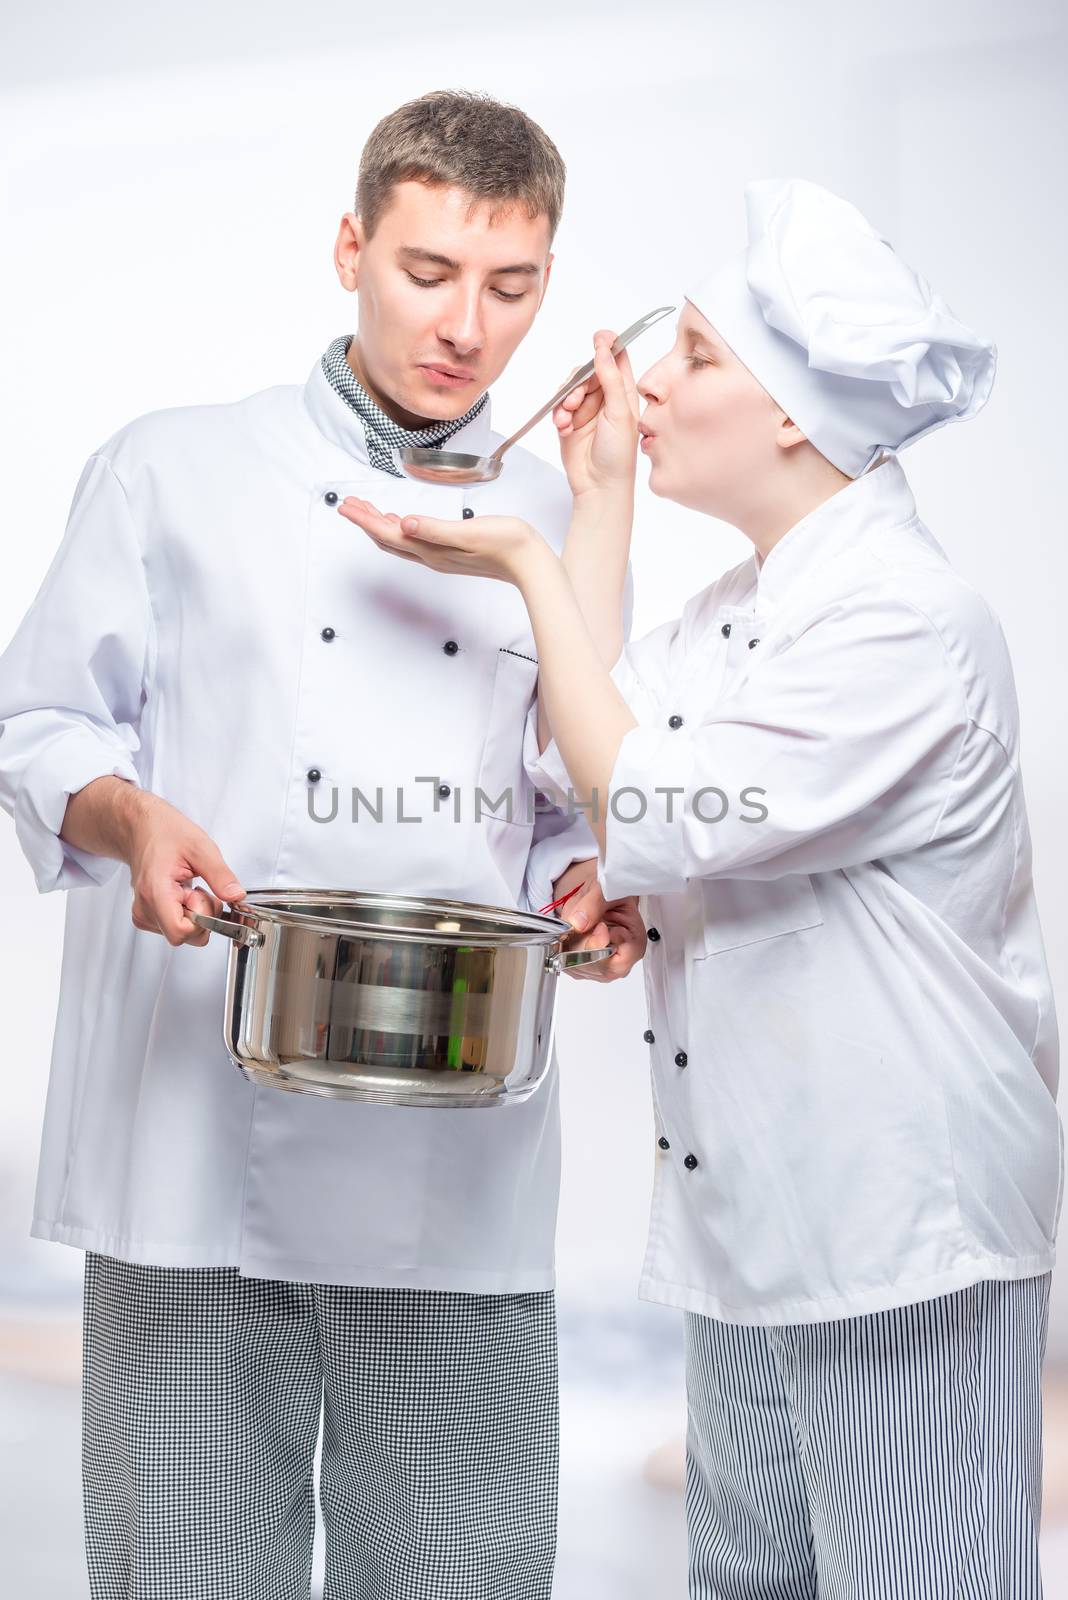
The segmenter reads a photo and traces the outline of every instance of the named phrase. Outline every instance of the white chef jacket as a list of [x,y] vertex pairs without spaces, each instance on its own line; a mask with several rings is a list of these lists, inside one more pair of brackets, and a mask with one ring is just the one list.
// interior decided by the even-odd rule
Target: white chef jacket
[[[1052,1265],[1063,1175],[1054,1011],[1032,885],[1030,846],[1019,764],[1018,714],[1007,646],[990,608],[955,573],[921,521],[900,464],[888,459],[802,520],[759,563],[755,555],[688,602],[681,616],[624,648],[612,675],[640,724],[624,736],[614,769],[601,883],[608,897],[639,893],[651,940],[645,966],[657,1142],[651,1223],[641,1295],[732,1322],[786,1324],[877,1312],[989,1280],[1042,1274]],[[566,790],[568,779],[555,743],[537,761],[533,715],[527,729],[528,770],[535,782]]]
[[[556,1072],[527,1103],[472,1112],[367,1105],[255,1088],[232,1066],[221,1039],[228,940],[179,949],[132,926],[129,870],[58,839],[68,795],[112,773],[162,795],[207,831],[246,887],[328,887],[425,894],[530,909],[546,902],[560,870],[597,852],[586,823],[552,811],[528,821],[532,784],[523,774],[523,729],[538,675],[532,636],[519,591],[494,580],[443,575],[385,554],[337,513],[336,500],[353,493],[390,510],[457,518],[463,509],[524,515],[559,550],[570,518],[570,497],[562,474],[518,448],[497,483],[462,490],[397,479],[369,466],[360,419],[332,389],[318,361],[306,385],[274,387],[235,404],[165,410],[132,422],[90,459],[78,487],[66,535],[36,601],[0,662],[0,791],[41,890],[69,889],[62,978],[32,1234],[154,1265],[235,1266],[248,1276],[498,1293],[551,1287],[559,1160]],[[483,455],[498,444],[486,407],[449,445]],[[495,800],[511,785],[514,814],[473,820],[476,784]],[[372,799],[381,785],[384,822],[351,821],[353,786]],[[317,815],[328,816],[336,787],[339,815],[329,824],[309,816],[310,769],[322,774],[312,793]],[[453,792],[435,797],[431,776]]]

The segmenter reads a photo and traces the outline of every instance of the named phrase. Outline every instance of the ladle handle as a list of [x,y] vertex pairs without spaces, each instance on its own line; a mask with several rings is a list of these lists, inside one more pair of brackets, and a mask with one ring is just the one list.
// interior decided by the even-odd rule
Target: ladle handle
[[[491,459],[499,458],[562,401],[571,392],[595,372],[595,360],[590,360],[571,376],[543,407],[534,414],[525,424],[494,451]],[[650,326],[675,310],[675,306],[665,306],[650,312],[634,323],[618,336],[611,347],[611,355],[616,355]]]

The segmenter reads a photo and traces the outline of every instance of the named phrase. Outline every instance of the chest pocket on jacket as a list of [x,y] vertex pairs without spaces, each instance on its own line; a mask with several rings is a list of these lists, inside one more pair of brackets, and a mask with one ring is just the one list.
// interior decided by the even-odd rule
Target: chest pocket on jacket
[[821,925],[823,921],[816,894],[807,875],[793,874],[773,880],[727,879],[702,879],[700,885],[703,926],[697,944],[698,958]]
[[[528,827],[532,825],[531,795],[533,787],[525,773],[522,756],[526,716],[536,690],[538,671],[537,661],[503,648],[497,654],[492,694],[477,782],[487,798],[481,802],[483,821],[501,820]],[[506,797],[511,792],[511,816]]]

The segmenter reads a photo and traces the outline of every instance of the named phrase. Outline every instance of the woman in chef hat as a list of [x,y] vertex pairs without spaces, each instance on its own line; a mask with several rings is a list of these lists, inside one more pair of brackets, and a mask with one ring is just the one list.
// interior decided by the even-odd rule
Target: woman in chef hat
[[[686,1311],[691,1594],[704,1597],[1039,1596],[1040,1377],[1062,1176],[1054,1012],[1032,884],[1015,693],[1004,635],[986,603],[953,569],[920,518],[897,455],[926,433],[979,411],[991,389],[996,357],[853,206],[811,183],[766,181],[747,187],[748,248],[688,294],[672,350],[634,385],[627,362],[597,336],[597,387],[574,395],[557,416],[576,514],[562,561],[526,523],[505,519],[389,521],[359,501],[340,508],[387,551],[518,585],[539,646],[541,724],[527,729],[531,781],[598,805],[599,880],[606,899],[642,895],[656,1139],[653,1215],[640,1292]],[[753,543],[753,556],[688,600],[680,616],[623,649],[618,619],[639,427],[655,493],[736,525]]]

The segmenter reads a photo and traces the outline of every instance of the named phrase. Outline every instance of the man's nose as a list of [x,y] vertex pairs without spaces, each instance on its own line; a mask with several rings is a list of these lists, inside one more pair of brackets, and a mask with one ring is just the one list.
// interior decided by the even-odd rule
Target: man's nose
[[461,356],[469,356],[478,350],[484,342],[484,332],[482,322],[480,293],[477,286],[457,285],[449,298],[443,316],[439,321],[437,330],[439,337]]

